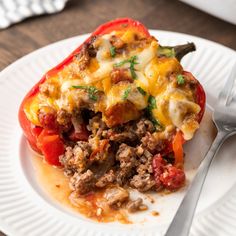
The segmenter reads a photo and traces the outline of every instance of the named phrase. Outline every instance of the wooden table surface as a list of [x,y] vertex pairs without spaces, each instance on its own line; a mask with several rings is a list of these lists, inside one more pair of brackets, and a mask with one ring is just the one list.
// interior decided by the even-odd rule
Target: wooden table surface
[[134,1],[128,0],[109,0],[73,0],[68,2],[67,7],[60,13],[52,15],[48,15],[32,18],[4,30],[0,31],[0,70],[24,55],[28,54],[36,49],[62,39],[93,31],[98,25],[114,18],[128,16],[137,19],[145,24],[148,28],[175,31],[196,35],[205,38],[218,42],[236,50],[236,26],[218,19],[202,12],[183,3],[176,0],[167,1],[165,0],[147,0],[143,1],[139,0]]
[[[47,15],[28,19],[7,29],[0,31],[0,71],[19,58],[41,47],[62,39],[68,38],[77,35],[93,31],[100,24],[115,18],[128,16],[136,19],[142,22],[149,28],[181,32],[198,36],[212,40],[232,48],[236,51],[236,26],[209,15],[176,0],[167,1],[165,0],[135,0],[137,1],[125,0],[71,0],[68,3],[65,9],[60,13],[52,15]],[[4,235],[0,233],[0,236]]]

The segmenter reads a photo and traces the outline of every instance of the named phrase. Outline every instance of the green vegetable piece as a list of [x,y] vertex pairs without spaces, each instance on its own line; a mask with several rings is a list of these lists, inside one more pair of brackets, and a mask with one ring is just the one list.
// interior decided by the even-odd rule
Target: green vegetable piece
[[100,92],[99,91],[96,87],[92,86],[71,86],[74,88],[79,89],[83,89],[88,92],[88,95],[91,100],[96,101],[97,101],[98,97],[97,98],[96,93]]
[[143,95],[145,96],[147,94],[145,90],[144,91],[141,87],[137,87],[138,91]]
[[153,117],[153,115],[152,110],[156,108],[157,108],[156,101],[155,97],[154,97],[150,95],[148,99],[147,113],[148,113],[149,118],[154,125],[157,130],[162,130],[163,128],[163,127],[159,121]]
[[125,59],[127,60],[124,60],[118,63],[116,63],[112,66],[116,67],[120,67],[127,63],[129,63],[129,59]]
[[178,85],[183,85],[185,82],[183,75],[179,74],[178,76],[177,74],[177,81]]
[[134,65],[139,63],[136,62],[137,58],[137,56],[133,56],[132,58],[131,56],[130,65],[130,70],[132,78],[135,79],[137,78],[137,73],[136,75]]
[[126,100],[128,97],[131,90],[131,89],[129,86],[124,92],[123,96],[122,97],[123,100]]
[[151,113],[149,118],[154,125],[158,130],[163,130],[163,126],[160,124],[159,120],[155,119]]
[[110,49],[110,51],[111,57],[115,57],[116,55],[116,49],[113,45]]
[[148,110],[150,111],[156,108],[157,108],[156,101],[155,97],[154,97],[150,95],[148,99]]
[[127,63],[130,63],[130,67],[129,67],[131,75],[133,79],[136,79],[137,77],[134,66],[136,64],[137,64],[139,63],[135,60],[137,60],[137,56],[133,56],[129,59],[127,59],[122,61],[118,63],[116,63],[115,62],[114,67],[120,67]]

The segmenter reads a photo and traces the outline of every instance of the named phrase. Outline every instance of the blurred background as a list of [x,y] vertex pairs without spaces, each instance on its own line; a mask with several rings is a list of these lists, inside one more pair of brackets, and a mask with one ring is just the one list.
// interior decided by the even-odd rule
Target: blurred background
[[[114,18],[127,16],[138,20],[145,24],[149,29],[157,29],[180,32],[194,35],[218,42],[235,50],[236,48],[236,26],[233,18],[229,12],[225,11],[224,7],[228,1],[232,3],[227,7],[233,11],[236,7],[236,0],[229,0],[225,1],[219,0],[212,0],[204,1],[207,3],[216,1],[216,5],[212,4],[212,9],[209,4],[203,4],[202,0],[199,0],[202,9],[206,6],[205,11],[210,12],[223,18],[225,17],[226,21],[206,13],[181,1],[173,0],[169,1],[165,0],[122,0],[68,0],[32,0],[0,0],[0,25],[6,24],[3,19],[4,15],[9,20],[17,21],[20,15],[23,10],[19,6],[19,2],[27,3],[27,1],[48,2],[42,6],[41,12],[37,8],[34,12],[38,14],[45,12],[50,13],[54,11],[50,5],[50,1],[58,2],[59,6],[58,13],[50,14],[45,14],[28,18],[20,22],[0,30],[0,71],[14,61],[24,55],[34,50],[59,40],[93,31],[98,25]],[[15,7],[14,11],[6,14],[7,8]],[[189,4],[197,5],[195,1],[188,0]],[[215,6],[223,10],[215,13]],[[17,2],[18,6],[14,6],[14,2]],[[220,6],[220,2],[225,5]],[[232,23],[226,22],[231,21]]]

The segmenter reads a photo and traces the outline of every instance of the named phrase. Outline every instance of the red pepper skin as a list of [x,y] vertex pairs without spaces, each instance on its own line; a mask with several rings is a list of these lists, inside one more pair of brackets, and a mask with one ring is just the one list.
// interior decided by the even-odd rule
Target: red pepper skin
[[[113,21],[108,22],[98,27],[85,42],[81,45],[75,50],[65,59],[59,64],[55,67],[48,71],[42,78],[27,94],[23,100],[20,107],[18,115],[19,122],[23,130],[24,134],[33,150],[34,150],[42,155],[42,151],[38,144],[38,137],[43,129],[34,125],[28,120],[24,111],[24,108],[27,102],[36,95],[39,91],[39,85],[43,83],[46,79],[46,78],[56,74],[72,61],[75,55],[76,55],[80,52],[82,47],[84,43],[88,43],[92,38],[92,37],[109,33],[115,30],[126,30],[131,28],[135,29],[140,33],[142,33],[144,37],[150,37],[148,30],[139,22],[129,18],[120,18],[122,19],[117,19]],[[54,165],[59,165],[59,162],[53,161]],[[62,146],[61,149],[62,151]]]

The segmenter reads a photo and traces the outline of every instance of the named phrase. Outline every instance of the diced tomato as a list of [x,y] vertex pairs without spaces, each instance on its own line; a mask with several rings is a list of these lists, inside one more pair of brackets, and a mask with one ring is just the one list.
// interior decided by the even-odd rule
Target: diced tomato
[[65,151],[64,144],[62,140],[59,136],[58,134],[53,134],[52,131],[47,130],[43,130],[39,136],[38,139],[38,146],[42,152],[46,161],[50,164],[52,165],[59,166],[61,165],[59,161],[59,156],[63,154]]
[[154,176],[156,183],[156,187],[158,190],[161,186],[162,188],[162,183],[160,179],[161,174],[164,172],[164,168],[167,163],[166,162],[162,157],[160,154],[158,154],[153,157],[152,167],[153,167]]
[[32,134],[36,137],[38,137],[42,131],[44,129],[41,127],[37,126],[33,126],[32,129]]
[[185,181],[185,174],[183,170],[181,169],[176,168],[175,166],[169,165],[165,167],[165,171],[160,175],[160,180],[165,188],[171,191],[174,191],[178,189],[184,185]]
[[153,161],[152,165],[154,174],[154,176],[156,183],[156,188],[159,189],[163,187],[169,190],[174,191],[183,186],[183,185],[185,181],[185,175],[183,170],[169,164],[164,160],[160,154],[158,154],[153,157]]
[[69,139],[72,141],[87,141],[89,136],[89,133],[85,125],[83,124],[81,124],[80,128],[80,132],[76,132],[74,129],[72,132],[69,136]]

